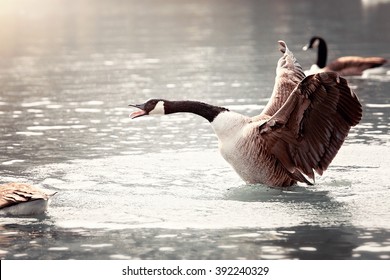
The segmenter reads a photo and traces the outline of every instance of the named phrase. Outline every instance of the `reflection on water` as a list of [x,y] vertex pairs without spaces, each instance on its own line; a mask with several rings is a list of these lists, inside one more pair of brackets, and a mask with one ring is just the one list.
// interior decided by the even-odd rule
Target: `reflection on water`
[[276,40],[284,39],[306,69],[313,63],[314,55],[300,50],[313,34],[323,35],[329,42],[329,58],[351,54],[389,56],[390,35],[387,29],[389,4],[365,6],[359,1],[296,1],[270,2],[246,0],[187,1],[169,0],[160,5],[153,1],[111,1],[20,0],[0,2],[0,154],[0,182],[16,181],[33,183],[57,191],[47,215],[39,218],[0,218],[0,258],[11,259],[263,259],[389,259],[389,211],[390,187],[388,178],[390,117],[388,97],[390,78],[386,71],[365,77],[349,77],[349,82],[359,96],[364,108],[363,121],[352,132],[328,171],[311,187],[297,186],[284,190],[259,185],[247,187],[217,153],[217,140],[209,124],[197,116],[182,114],[162,118],[148,117],[131,121],[127,104],[140,102],[152,97],[203,100],[248,115],[257,115],[265,105],[272,90],[278,54]]
[[[10,259],[331,259],[390,259],[390,247],[382,244],[389,244],[388,231],[377,229],[369,230],[351,227],[322,227],[306,225],[285,228],[263,229],[196,230],[144,229],[125,230],[119,231],[90,230],[81,228],[75,228],[71,230],[57,228],[53,231],[52,226],[30,223],[31,228],[27,230],[25,226],[18,224],[9,224],[2,229],[1,244],[12,248],[12,252],[0,251],[0,256]],[[19,246],[9,246],[15,243]]]

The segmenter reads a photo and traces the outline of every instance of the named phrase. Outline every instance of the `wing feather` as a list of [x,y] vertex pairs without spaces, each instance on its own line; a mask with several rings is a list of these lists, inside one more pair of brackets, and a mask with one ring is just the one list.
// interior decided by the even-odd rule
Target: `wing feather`
[[21,203],[39,199],[43,199],[47,200],[51,196],[56,193],[50,193],[27,184],[19,183],[7,183],[9,184],[0,185],[0,209],[6,207]]
[[282,107],[266,122],[260,126],[260,132],[267,141],[270,151],[283,165],[290,173],[301,172],[310,178],[314,180],[314,170],[321,175],[327,168],[337,153],[345,139],[351,127],[356,125],[362,117],[362,107],[355,93],[349,88],[346,80],[331,72],[324,72],[305,78],[293,91]]
[[271,116],[275,114],[283,105],[293,90],[305,77],[305,75],[300,65],[297,61],[293,54],[288,48],[284,41],[279,41],[280,50],[284,55],[279,59],[276,70],[275,84],[274,85],[273,92],[269,101],[264,109],[261,114]]

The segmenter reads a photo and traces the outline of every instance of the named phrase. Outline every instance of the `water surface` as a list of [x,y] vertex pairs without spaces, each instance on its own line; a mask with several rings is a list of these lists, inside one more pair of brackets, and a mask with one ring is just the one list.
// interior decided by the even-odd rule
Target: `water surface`
[[0,182],[26,182],[57,191],[47,214],[36,218],[18,218],[0,217],[0,258],[5,259],[384,259],[390,258],[389,170],[390,76],[385,73],[347,79],[364,106],[363,121],[351,130],[349,137],[329,168],[313,187],[296,186],[283,190],[260,185],[245,185],[218,153],[216,137],[207,121],[197,116],[186,114],[130,120],[127,104],[142,102],[151,97],[200,100],[225,107],[246,115],[257,115],[265,105],[273,87],[276,63],[278,58],[277,40],[284,39],[305,69],[315,60],[315,53],[300,50],[312,35],[319,34],[329,40],[330,58],[350,54],[389,56],[390,33],[388,27],[389,4],[366,5],[358,1],[261,1],[109,1],[19,1],[1,1],[0,14],[0,131]]

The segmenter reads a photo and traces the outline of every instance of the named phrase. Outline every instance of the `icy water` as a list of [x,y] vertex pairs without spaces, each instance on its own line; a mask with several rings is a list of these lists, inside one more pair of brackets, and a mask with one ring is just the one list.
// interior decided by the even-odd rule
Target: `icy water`
[[383,73],[348,79],[364,106],[363,122],[352,129],[346,142],[325,174],[317,177],[315,186],[296,186],[283,190],[260,185],[245,185],[218,153],[216,138],[208,122],[197,116],[186,114],[130,120],[128,103],[140,103],[151,97],[203,100],[248,115],[257,115],[266,103],[273,87],[276,63],[280,56],[276,40],[284,39],[305,69],[310,67],[316,56],[315,52],[303,52],[302,48],[313,34],[321,35],[329,41],[329,58],[354,54],[390,57],[389,3],[369,4],[364,1],[253,1],[247,0],[201,1],[121,1],[12,0],[0,2],[0,182],[26,182],[57,191],[47,214],[36,218],[18,218],[0,217],[0,259],[390,259],[390,135],[390,75]]

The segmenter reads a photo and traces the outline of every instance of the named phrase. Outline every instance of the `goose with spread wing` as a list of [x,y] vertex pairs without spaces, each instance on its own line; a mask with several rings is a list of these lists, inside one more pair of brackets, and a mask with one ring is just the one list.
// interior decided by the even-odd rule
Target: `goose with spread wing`
[[359,123],[362,116],[362,108],[357,96],[349,87],[346,80],[340,77],[337,73],[325,72],[306,77],[302,69],[291,52],[283,41],[279,41],[280,50],[283,54],[277,65],[274,89],[270,99],[260,115],[252,117],[233,112],[226,108],[212,105],[197,101],[173,101],[162,99],[151,99],[140,105],[129,105],[139,109],[129,115],[132,119],[147,115],[180,113],[184,112],[196,114],[203,117],[209,121],[219,140],[219,150],[223,157],[247,184],[265,184],[271,186],[286,187],[301,182],[311,185],[314,180],[314,171],[321,175],[327,168],[335,156],[346,138],[351,127]]

